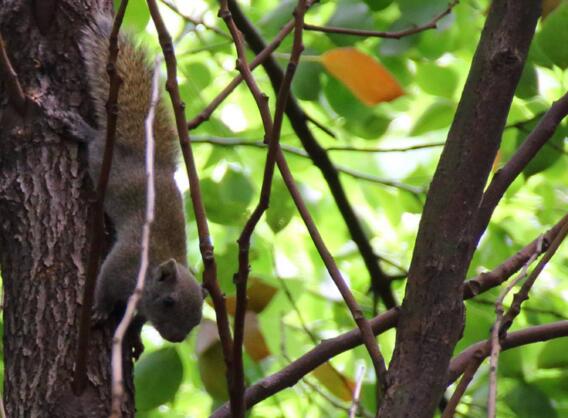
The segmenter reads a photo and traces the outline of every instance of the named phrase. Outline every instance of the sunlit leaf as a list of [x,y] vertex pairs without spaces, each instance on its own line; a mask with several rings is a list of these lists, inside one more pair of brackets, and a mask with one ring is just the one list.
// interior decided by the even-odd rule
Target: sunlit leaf
[[549,398],[539,389],[536,386],[523,383],[520,383],[511,391],[505,396],[505,402],[515,413],[518,418],[528,418],[541,417],[554,418],[558,416]]
[[393,100],[399,97],[403,94],[403,90],[398,83],[386,69],[375,60],[368,55],[361,52],[353,48],[341,48],[332,50],[322,55],[322,61],[327,70],[335,77],[345,84],[355,96],[365,104],[370,105]]
[[352,393],[355,385],[353,381],[340,373],[328,362],[326,362],[315,369],[312,373],[327,389],[337,397],[345,401],[350,401],[352,397]]
[[259,362],[270,356],[271,354],[259,325],[258,319],[255,313],[251,311],[247,311],[245,317],[244,341],[244,345],[247,353],[255,362]]
[[564,69],[568,67],[568,49],[564,46],[568,44],[568,3],[564,3],[551,12],[543,23],[542,28],[536,39],[543,52],[551,59],[554,64]]
[[183,366],[177,350],[173,347],[169,347],[146,354],[144,354],[136,364],[134,377],[136,390],[136,410],[145,411],[153,409],[173,399],[181,384],[183,375]]
[[431,131],[448,128],[453,118],[455,106],[452,102],[445,100],[439,100],[428,107],[417,120],[410,133],[413,136],[418,136]]
[[568,352],[568,338],[561,338],[552,340],[545,343],[538,357],[538,367],[543,369],[564,368],[568,368],[568,356],[566,355]]

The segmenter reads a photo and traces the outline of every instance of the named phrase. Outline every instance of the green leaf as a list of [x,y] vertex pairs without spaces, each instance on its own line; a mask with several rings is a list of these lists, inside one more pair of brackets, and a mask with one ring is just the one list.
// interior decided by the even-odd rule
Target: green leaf
[[415,124],[410,133],[411,136],[418,136],[431,131],[448,128],[452,121],[455,109],[455,105],[451,101],[445,100],[441,100],[430,105],[418,119]]
[[248,177],[243,173],[229,166],[221,180],[216,182],[210,178],[206,178],[201,181],[201,186],[203,198],[208,217],[213,222],[225,225],[240,225],[246,216],[248,206],[251,201],[254,194],[254,189]]
[[[547,169],[553,165],[562,157],[562,153],[564,149],[564,144],[568,131],[566,125],[562,125],[557,128],[555,133],[539,151],[529,164],[524,168],[523,173],[526,179]],[[516,139],[517,149],[524,141],[537,124],[537,120],[523,125],[521,129],[518,130]]]
[[324,87],[324,93],[332,109],[339,115],[344,117],[349,120],[362,121],[372,113],[371,109],[366,106],[362,103],[339,81],[332,77],[327,77],[327,82]]
[[529,99],[539,94],[539,89],[537,73],[535,66],[531,63],[527,62],[524,68],[518,85],[515,94],[516,97],[523,99]]
[[155,408],[173,399],[181,384],[183,376],[183,366],[177,350],[173,347],[169,347],[143,355],[135,365],[134,376],[136,391],[136,408],[140,411],[147,411]]
[[501,376],[523,380],[524,379],[523,358],[523,352],[522,348],[518,348],[505,351],[500,354],[498,364],[498,371]]
[[279,179],[275,179],[273,183],[272,188],[269,206],[266,215],[266,220],[269,226],[275,234],[281,231],[289,224],[295,213],[295,206],[283,181]]
[[565,47],[568,43],[568,3],[563,3],[551,13],[543,23],[540,31],[537,37],[537,41],[543,53],[556,65],[564,69],[568,68],[568,48]]
[[[399,56],[416,44],[419,38],[419,34],[402,37],[399,39],[382,39],[379,45],[379,51],[382,56]],[[405,17],[403,17],[395,22],[389,27],[388,31],[398,31],[407,29],[414,24]]]
[[455,72],[451,69],[447,67],[442,67],[432,62],[428,62],[418,66],[416,76],[416,83],[426,92],[433,95],[451,98],[453,95],[458,83],[458,78]]
[[296,97],[303,100],[314,101],[318,100],[320,89],[321,91],[321,83],[320,76],[323,69],[321,64],[307,61],[301,61],[296,71],[292,85],[292,90]]
[[380,138],[386,131],[391,123],[390,119],[384,116],[371,113],[361,120],[346,120],[345,128],[355,135],[364,139],[373,140]]
[[[127,7],[126,10],[123,22],[123,26],[128,28],[135,32],[140,32],[144,31],[149,21],[150,17],[149,9],[146,7]],[[114,0],[115,10],[117,10],[121,2],[120,0]]]
[[372,11],[379,11],[384,9],[390,5],[391,3],[392,5],[393,0],[363,0]]
[[[374,30],[374,23],[371,12],[366,4],[360,1],[354,0],[343,0],[338,3],[334,13],[331,17],[325,24],[325,26],[332,27],[337,27],[353,29]],[[326,34],[333,43],[339,46],[349,46],[361,40],[361,37],[346,35],[329,33]]]
[[558,338],[545,343],[538,357],[537,365],[540,369],[568,368],[568,338]]
[[191,85],[199,91],[204,89],[211,85],[213,78],[208,68],[204,63],[200,62],[192,62],[190,61],[181,66],[181,70],[188,80]]
[[293,12],[297,4],[297,0],[281,0],[278,4],[278,6],[272,9],[258,22],[258,24],[265,34],[272,35],[276,34],[287,22],[293,18]]
[[515,413],[517,418],[532,418],[539,417],[556,418],[558,415],[547,395],[536,386],[523,383],[519,384],[505,396],[505,402],[511,409]]

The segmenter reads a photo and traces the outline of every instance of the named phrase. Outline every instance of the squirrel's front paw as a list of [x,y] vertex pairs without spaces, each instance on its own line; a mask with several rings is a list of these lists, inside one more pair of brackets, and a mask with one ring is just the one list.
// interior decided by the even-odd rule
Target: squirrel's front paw
[[100,308],[100,307],[95,306],[93,309],[91,316],[91,322],[93,327],[99,327],[109,319],[110,315],[108,311]]

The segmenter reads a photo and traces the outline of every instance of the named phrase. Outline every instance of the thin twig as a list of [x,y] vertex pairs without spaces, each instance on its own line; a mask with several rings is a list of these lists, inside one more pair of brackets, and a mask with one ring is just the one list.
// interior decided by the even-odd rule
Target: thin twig
[[[208,120],[212,114],[217,108],[234,90],[244,79],[242,74],[240,72],[211,102],[210,104],[188,123],[188,129],[192,130],[196,128],[202,123]],[[259,52],[249,65],[249,69],[252,71],[271,55],[280,45],[287,35],[291,33],[294,28],[295,22],[295,18],[286,23],[270,44],[269,44]],[[307,0],[306,5],[307,9],[312,6],[315,0]]]
[[[419,187],[413,186],[393,180],[372,175],[355,170],[345,166],[333,164],[333,166],[336,171],[357,179],[390,187],[405,191],[415,196],[423,195],[426,191],[425,187]],[[204,143],[214,145],[229,147],[236,146],[240,146],[258,148],[267,148],[267,144],[259,141],[254,142],[235,138],[197,137],[191,141],[195,144]],[[299,157],[312,159],[311,157],[302,149],[285,144],[280,144],[281,150]]]
[[501,348],[499,331],[501,327],[504,312],[503,303],[505,298],[517,284],[521,282],[527,275],[528,268],[542,252],[543,236],[538,238],[537,247],[532,255],[523,267],[519,275],[513,280],[508,283],[495,302],[496,319],[491,332],[491,337],[490,339],[491,347],[489,377],[488,409],[488,418],[495,418],[496,414],[497,377],[497,373],[499,354]]
[[297,187],[281,150],[279,148],[276,160],[282,177],[287,187],[315,245],[332,279],[336,285],[352,315],[361,333],[362,339],[366,348],[370,355],[377,378],[379,399],[384,393],[387,387],[386,375],[387,371],[384,359],[380,351],[369,322],[366,320],[359,306],[341,274],[331,254],[325,244],[309,212]]
[[499,329],[499,335],[503,336],[511,326],[513,321],[520,312],[522,303],[528,299],[528,294],[539,275],[556,252],[568,233],[568,214],[563,219],[563,223],[562,227],[558,233],[554,238],[541,259],[535,268],[523,284],[518,292],[514,295],[513,302],[505,315],[504,315],[502,323]]
[[[558,321],[552,323],[530,327],[525,329],[507,334],[501,342],[502,351],[533,343],[546,341],[554,339],[568,336],[568,321]],[[485,358],[490,355],[490,345],[486,339],[474,344],[464,350],[451,360],[449,370],[448,385],[452,384],[464,371],[471,362],[472,356],[478,356],[481,358]]]
[[511,159],[495,174],[483,196],[479,209],[477,217],[476,230],[477,235],[480,236],[487,226],[494,210],[506,191],[512,183],[527,165],[552,136],[560,123],[568,113],[568,92],[563,97],[556,101],[542,117],[537,125],[527,137]]
[[109,51],[107,67],[107,72],[109,76],[109,90],[106,111],[107,120],[105,144],[101,168],[96,188],[96,196],[92,211],[92,227],[90,235],[91,239],[84,289],[82,305],[80,316],[76,359],[72,389],[76,395],[82,394],[86,386],[87,380],[87,366],[89,351],[88,347],[91,325],[91,312],[100,260],[103,251],[104,231],[104,202],[106,190],[110,175],[116,132],[118,113],[118,97],[122,79],[118,73],[116,64],[118,53],[118,36],[128,2],[128,0],[122,0],[114,20],[109,40]]
[[251,237],[264,212],[268,207],[275,164],[275,158],[280,136],[285,105],[290,89],[293,76],[303,49],[302,38],[303,17],[306,9],[305,0],[299,0],[295,13],[295,27],[293,49],[286,75],[289,82],[282,85],[278,95],[274,120],[272,122],[267,96],[261,92],[253,77],[247,61],[245,47],[239,31],[233,20],[226,0],[220,0],[221,7],[219,14],[225,22],[230,32],[237,50],[237,66],[254,98],[260,113],[265,132],[265,140],[269,147],[266,160],[259,202],[257,206],[246,223],[238,240],[239,250],[238,271],[235,275],[236,293],[236,307],[234,327],[233,362],[234,366],[231,393],[231,407],[233,415],[238,418],[244,417],[246,410],[244,399],[245,384],[242,347],[244,338],[244,327],[247,303],[247,283],[249,271],[249,253]]
[[[290,94],[286,109],[286,114],[293,129],[315,165],[321,172],[330,189],[331,193],[344,220],[350,235],[360,251],[364,263],[369,273],[375,306],[379,297],[387,307],[392,307],[398,304],[391,288],[389,280],[375,257],[374,250],[348,198],[339,178],[339,174],[325,151],[317,141],[307,123],[307,118],[305,113],[299,105],[294,95]],[[236,0],[227,0],[235,21],[253,51],[258,53],[265,49],[265,43],[255,27],[244,14]],[[270,80],[274,91],[278,91],[284,79],[284,73],[282,69],[272,56],[268,56],[263,62],[263,66]]]
[[448,4],[448,6],[444,11],[437,15],[430,21],[424,24],[416,26],[403,30],[394,32],[382,31],[376,31],[356,29],[335,27],[326,27],[308,24],[303,25],[305,30],[354,36],[387,38],[392,39],[399,39],[403,37],[413,35],[429,29],[437,29],[437,24],[439,20],[448,15],[456,4],[458,4],[458,0],[454,0]]
[[161,2],[187,22],[191,23],[194,27],[201,26],[227,39],[231,39],[231,36],[227,34],[218,28],[207,24],[203,19],[198,19],[188,15],[180,11],[178,7],[175,4],[168,0],[160,0]]
[[5,84],[8,98],[9,98],[10,102],[19,114],[24,114],[27,98],[20,84],[17,73],[14,69],[8,56],[3,38],[0,35],[0,75],[1,73]]
[[390,148],[378,147],[365,147],[343,146],[337,146],[327,147],[326,150],[327,152],[334,151],[355,152],[362,153],[389,153],[406,152],[415,150],[431,148],[444,146],[446,142],[432,142],[434,143],[419,144],[403,147],[394,147]]
[[365,370],[366,369],[364,364],[361,364],[358,369],[356,376],[356,383],[355,387],[353,391],[352,400],[352,404],[349,410],[349,418],[355,418],[359,409],[360,403],[360,397],[363,379],[364,378]]
[[229,382],[233,367],[231,358],[232,348],[232,341],[224,295],[218,283],[214,254],[214,250],[208,226],[205,209],[201,195],[199,180],[187,127],[184,110],[185,106],[181,99],[177,78],[177,63],[171,38],[160,14],[156,0],[147,0],[151,16],[156,27],[163,52],[167,70],[167,77],[166,88],[171,98],[182,155],[184,160],[190,185],[190,195],[195,215],[200,245],[200,250],[204,266],[203,284],[211,296],[216,314],[217,324],[227,371],[227,380],[230,387]]
[[459,404],[462,397],[472,380],[483,361],[484,357],[479,354],[473,356],[457,386],[448,403],[444,409],[443,413],[441,418],[453,418],[456,412],[456,409]]
[[[281,370],[265,378],[248,388],[245,393],[247,408],[248,408],[280,391],[292,386],[303,377],[328,360],[363,343],[360,331],[356,329],[330,339],[325,340]],[[538,239],[536,239],[490,272],[483,273],[469,280],[464,283],[463,298],[467,300],[485,292],[501,284],[522,268],[522,267],[534,252]],[[374,335],[378,335],[396,326],[399,316],[398,308],[393,308],[369,320]],[[544,234],[544,243],[551,242],[564,224],[564,218]],[[223,405],[212,414],[212,418],[227,418],[231,415],[228,405]],[[451,384],[463,371],[467,364],[463,364],[453,377]],[[486,344],[487,340],[478,344]]]
[[120,418],[122,401],[124,395],[123,364],[122,354],[123,350],[122,343],[126,332],[134,317],[138,303],[142,296],[149,260],[149,252],[151,225],[154,219],[155,194],[154,171],[154,162],[155,144],[153,128],[156,108],[159,100],[160,59],[156,59],[152,81],[151,94],[151,99],[147,116],[145,120],[145,135],[146,139],[145,156],[146,184],[146,203],[145,218],[142,232],[140,266],[136,282],[136,286],[128,301],[125,312],[113,335],[112,358],[111,362],[112,372],[112,399],[111,418]]

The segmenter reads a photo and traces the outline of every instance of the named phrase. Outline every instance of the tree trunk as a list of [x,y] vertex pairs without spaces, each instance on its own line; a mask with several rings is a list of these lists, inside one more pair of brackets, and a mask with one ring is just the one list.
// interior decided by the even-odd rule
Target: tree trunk
[[[105,417],[110,409],[110,353],[112,334],[109,328],[95,329],[91,332],[87,390],[79,397],[74,395],[71,388],[76,352],[78,328],[88,247],[88,209],[92,186],[87,180],[85,150],[62,136],[61,124],[53,116],[59,111],[74,111],[86,116],[90,113],[77,39],[89,15],[101,6],[94,0],[34,0],[0,0],[0,25],[7,52],[25,93],[30,99],[23,114],[18,113],[10,102],[5,84],[0,85],[0,258],[4,290],[4,359],[5,371],[4,398],[7,417]],[[127,394],[123,416],[134,416],[131,367],[125,370]]]
[[485,185],[497,152],[515,89],[520,77],[541,8],[540,0],[495,0],[492,4],[450,132],[428,194],[418,233],[397,331],[397,340],[389,372],[389,388],[379,413],[379,417],[431,418],[446,386],[448,365],[456,343],[461,337],[464,322],[463,295],[463,282],[480,235],[475,230],[477,212]]

